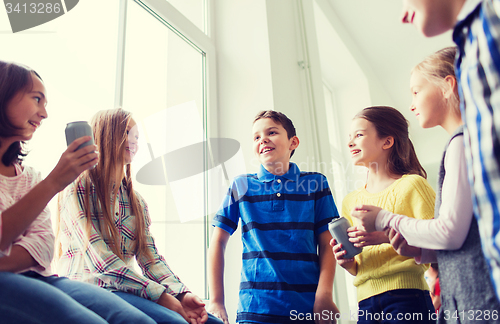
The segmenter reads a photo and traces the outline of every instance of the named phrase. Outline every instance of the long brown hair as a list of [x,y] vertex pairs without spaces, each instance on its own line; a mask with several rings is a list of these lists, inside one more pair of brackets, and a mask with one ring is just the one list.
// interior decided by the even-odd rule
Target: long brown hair
[[[42,80],[38,73],[32,69],[23,65],[15,63],[2,61],[0,59],[0,139],[16,135],[19,130],[18,128],[11,124],[7,116],[7,106],[19,92],[29,92],[33,89],[32,74]],[[6,166],[9,166],[14,163],[22,163],[23,157],[27,155],[23,147],[24,142],[20,141],[13,142],[1,158],[1,162]]]
[[[92,217],[97,217],[99,222],[101,235],[114,253],[123,260],[123,256],[120,246],[121,239],[114,224],[113,209],[119,183],[113,185],[116,175],[120,174],[121,181],[126,187],[133,215],[135,215],[136,223],[134,249],[135,254],[143,254],[152,257],[146,246],[145,221],[143,210],[139,199],[134,192],[130,164],[125,165],[126,173],[123,173],[125,142],[127,138],[127,128],[131,119],[131,113],[119,108],[111,110],[103,110],[94,115],[90,124],[93,130],[94,141],[99,151],[99,162],[95,168],[83,172],[79,179],[78,183],[84,183],[85,187],[84,205],[87,222],[90,229]],[[94,209],[99,208],[99,215],[93,215],[90,207],[91,185],[94,185],[97,201],[93,201]]]
[[394,143],[389,155],[388,164],[388,168],[391,173],[399,175],[410,174],[416,174],[426,178],[427,174],[418,159],[413,145],[409,137],[408,129],[409,125],[408,121],[397,109],[386,106],[372,106],[364,109],[353,118],[362,118],[372,123],[376,130],[379,138],[390,136],[394,138]]

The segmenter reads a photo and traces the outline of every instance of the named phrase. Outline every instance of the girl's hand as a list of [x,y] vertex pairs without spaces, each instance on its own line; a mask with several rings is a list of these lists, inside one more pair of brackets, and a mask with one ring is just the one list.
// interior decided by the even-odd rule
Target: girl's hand
[[353,243],[357,247],[361,247],[373,245],[378,245],[384,243],[390,243],[389,239],[384,232],[374,232],[370,233],[366,232],[362,226],[349,227],[347,231],[348,231],[349,241]]
[[47,180],[51,181],[58,192],[64,189],[69,184],[75,180],[82,172],[91,168],[97,164],[98,160],[97,145],[89,145],[77,150],[78,146],[90,140],[91,136],[84,136],[73,141],[62,155],[56,166],[47,177]]
[[201,299],[197,296],[191,293],[186,293],[179,296],[179,299],[183,308],[189,319],[188,322],[192,324],[201,324],[205,323],[208,319],[208,314],[204,306],[206,306]]
[[344,257],[347,252],[348,251],[342,250],[342,244],[340,243],[337,244],[337,241],[333,238],[330,242],[331,247],[332,245],[332,250],[336,260],[339,265],[345,269],[349,271],[354,265],[355,267],[355,260],[354,258],[346,259]]
[[364,229],[368,233],[376,231],[375,223],[378,214],[381,209],[382,208],[374,206],[368,205],[361,205],[355,207],[351,213],[351,216],[358,219],[361,225]]
[[187,322],[191,324],[195,324],[197,322],[192,322],[187,315],[181,303],[178,299],[171,295],[165,292],[160,296],[160,297],[157,302],[160,305],[171,310],[176,312],[182,316]]
[[396,252],[400,255],[410,257],[417,257],[421,255],[421,248],[416,247],[408,245],[408,244],[404,237],[393,229],[389,229],[388,231],[387,229],[387,236],[389,237],[390,241],[391,244]]
[[224,305],[221,303],[214,302],[210,302],[209,306],[208,307],[208,311],[216,317],[220,319],[224,324],[229,324],[227,312]]

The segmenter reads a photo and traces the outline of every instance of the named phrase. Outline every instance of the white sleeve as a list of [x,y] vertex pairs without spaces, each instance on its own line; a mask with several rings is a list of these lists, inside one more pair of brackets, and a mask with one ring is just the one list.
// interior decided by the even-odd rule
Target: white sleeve
[[422,220],[394,214],[383,210],[378,214],[376,222],[377,230],[381,230],[390,227],[401,233],[410,245],[427,249],[444,250],[455,250],[461,247],[467,236],[473,215],[471,192],[467,176],[466,163],[462,136],[457,136],[451,141],[446,154],[444,163],[446,174],[442,188],[442,199],[438,219]]

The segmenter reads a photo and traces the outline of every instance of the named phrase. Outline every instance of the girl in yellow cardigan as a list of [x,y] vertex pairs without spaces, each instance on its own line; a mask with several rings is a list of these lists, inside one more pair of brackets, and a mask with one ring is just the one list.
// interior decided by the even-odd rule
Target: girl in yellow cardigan
[[[353,162],[356,166],[365,166],[368,170],[367,180],[365,185],[347,195],[343,201],[342,214],[353,224],[350,214],[356,206],[365,204],[378,206],[391,212],[421,219],[433,219],[435,194],[426,179],[426,174],[419,162],[408,134],[408,122],[400,112],[394,108],[380,106],[366,108],[356,115],[352,121],[348,144]],[[432,323],[431,316],[434,310],[424,275],[427,266],[416,264],[413,258],[401,256],[394,250],[384,232],[365,233],[354,226],[349,229],[350,241],[363,248],[363,252],[351,259],[344,259],[345,251],[334,239],[331,243],[337,263],[355,277],[354,284],[357,288],[357,296],[359,305],[358,316],[358,323]]]

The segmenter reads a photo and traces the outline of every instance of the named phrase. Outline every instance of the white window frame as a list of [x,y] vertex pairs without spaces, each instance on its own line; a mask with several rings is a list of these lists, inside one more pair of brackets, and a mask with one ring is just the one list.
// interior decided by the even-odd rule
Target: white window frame
[[[213,39],[210,35],[212,34],[213,0],[205,0],[206,17],[205,24],[206,31],[201,30],[166,0],[120,0],[117,58],[117,62],[115,92],[115,107],[121,107],[123,103],[124,73],[125,55],[126,24],[127,10],[128,4],[132,1],[141,6],[173,32],[188,43],[204,57],[203,89],[205,89],[203,96],[204,114],[202,117],[205,128],[205,138],[216,137],[218,126],[218,120],[216,78],[216,56],[215,45]],[[209,216],[204,217],[204,218],[204,245],[203,249],[204,261],[205,292],[203,298],[208,299],[207,254],[209,239]],[[208,215],[208,207],[205,203],[205,215]],[[205,183],[208,183],[207,173],[205,173]],[[208,201],[208,194],[206,190],[205,201]],[[204,165],[209,165],[207,160]],[[207,150],[211,149],[207,145]]]

